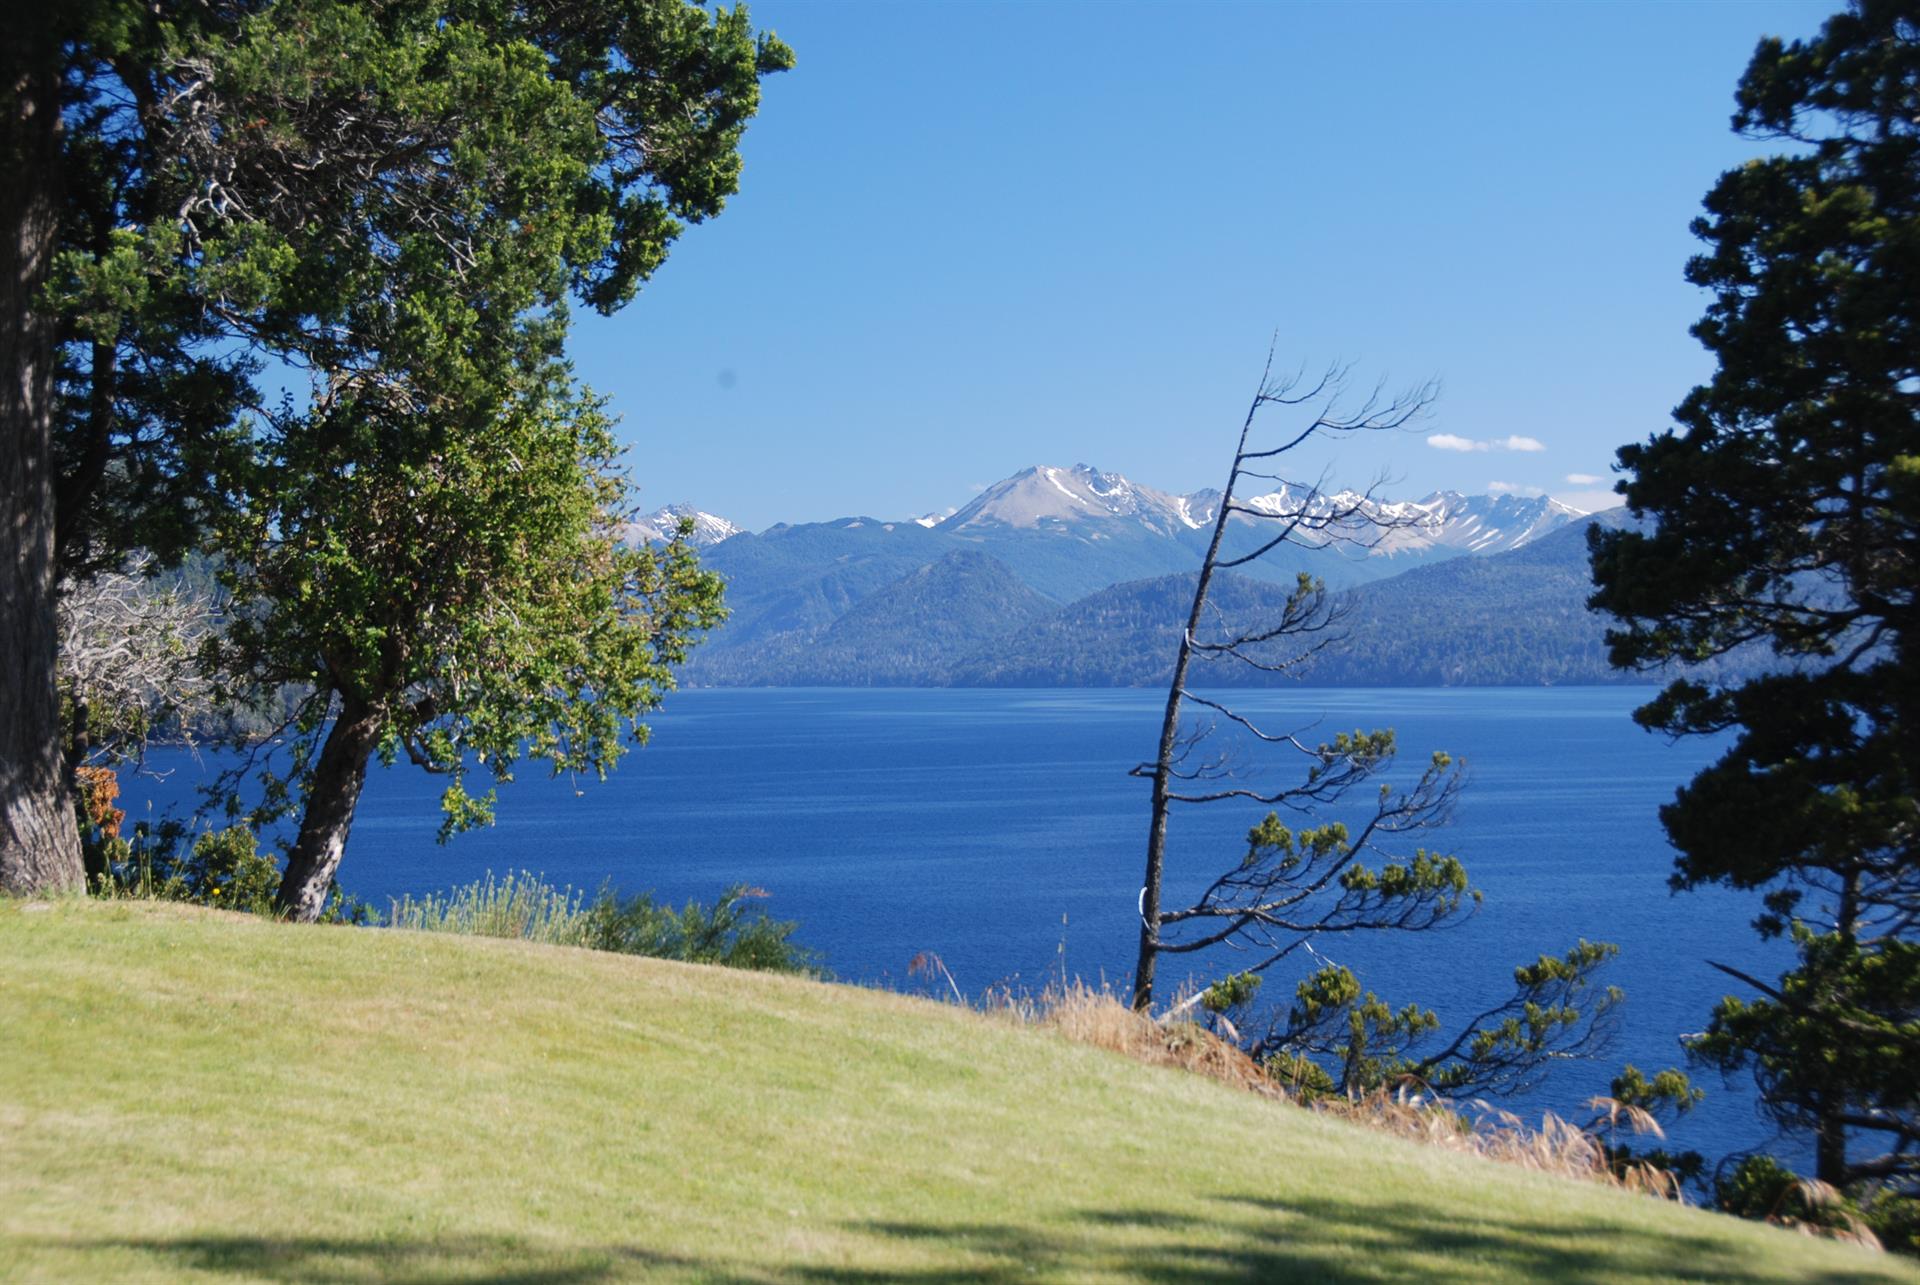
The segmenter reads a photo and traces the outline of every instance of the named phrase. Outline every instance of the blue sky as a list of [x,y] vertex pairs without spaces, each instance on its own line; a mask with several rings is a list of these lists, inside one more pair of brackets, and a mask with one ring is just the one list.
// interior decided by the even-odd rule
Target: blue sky
[[886,519],[945,509],[1025,465],[1088,463],[1173,491],[1217,485],[1271,335],[1288,364],[1351,361],[1361,381],[1443,381],[1427,435],[1352,441],[1297,457],[1289,472],[1356,485],[1387,475],[1389,495],[1534,487],[1589,508],[1604,505],[1608,470],[1615,446],[1653,433],[1711,364],[1687,332],[1705,298],[1681,278],[1701,197],[1719,172],[1758,152],[1727,129],[1733,86],[1761,34],[1809,35],[1835,5],[1796,3],[1395,4],[857,3],[761,0],[752,16],[795,46],[799,67],[771,80],[745,146],[744,188],[720,218],[685,235],[654,282],[614,319],[580,318],[574,344],[578,372],[620,411],[645,507],[684,500],[752,527],[865,513]]

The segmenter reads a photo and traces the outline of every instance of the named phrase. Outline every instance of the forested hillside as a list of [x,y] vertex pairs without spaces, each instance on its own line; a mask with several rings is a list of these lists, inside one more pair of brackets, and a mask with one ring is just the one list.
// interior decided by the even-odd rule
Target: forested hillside
[[[859,593],[900,561],[890,552],[840,560],[832,573],[796,580],[782,595],[750,595],[741,608],[744,636],[728,637],[734,621],[687,668],[690,682],[710,686],[881,686],[1108,687],[1153,686],[1166,681],[1191,593],[1191,573],[1127,581],[1059,607],[1023,582],[1003,561],[978,552],[955,552]],[[1519,548],[1487,557],[1456,556],[1339,593],[1340,637],[1279,674],[1228,660],[1203,666],[1198,681],[1214,686],[1512,686],[1656,682],[1660,675],[1616,671],[1607,662],[1604,621],[1588,609],[1587,529],[1626,523],[1625,510],[1612,510],[1562,528]],[[1271,582],[1223,572],[1210,600],[1211,627],[1252,626],[1279,618],[1290,590]],[[782,539],[808,539],[776,530],[733,553],[761,559],[782,551]],[[1715,661],[1703,673],[1749,672],[1766,658],[1753,654]],[[1307,643],[1272,648],[1269,659],[1287,660]],[[714,551],[734,551],[738,537]]]
[[[781,593],[748,593],[736,617],[687,669],[690,680],[700,685],[947,686],[1149,686],[1165,682],[1191,591],[1191,573],[1130,580],[1056,607],[1002,561],[979,552],[954,552],[869,588],[904,558],[941,538],[937,532],[896,530],[809,578],[799,564],[816,554],[821,528],[776,529],[765,536],[731,540],[713,550],[713,562],[736,567],[790,557],[791,582]],[[1607,666],[1602,621],[1587,609],[1586,528],[1625,521],[1617,510],[1562,528],[1518,549],[1486,557],[1456,556],[1342,592],[1342,641],[1323,647],[1307,662],[1277,674],[1229,661],[1207,667],[1201,681],[1214,685],[1525,685],[1635,682],[1639,677]],[[1217,628],[1271,621],[1285,609],[1287,586],[1228,573],[1219,578],[1209,611]],[[842,528],[835,538],[858,548],[859,530]]]
[[1057,605],[1030,589],[997,560],[977,551],[954,551],[863,598],[822,631],[793,631],[766,639],[760,646],[717,650],[698,671],[709,685],[882,686],[947,685],[954,664],[1031,622],[1056,612]]
[[1347,644],[1317,654],[1300,681],[1328,685],[1468,686],[1615,683],[1636,681],[1636,676],[1608,666],[1602,618],[1588,610],[1587,530],[1595,521],[1614,526],[1623,519],[1617,510],[1557,531],[1523,548],[1488,559],[1457,558],[1359,588],[1345,595]]

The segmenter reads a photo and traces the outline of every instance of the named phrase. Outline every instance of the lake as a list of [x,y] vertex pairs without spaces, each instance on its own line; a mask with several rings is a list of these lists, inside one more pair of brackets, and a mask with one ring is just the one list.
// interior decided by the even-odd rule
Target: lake
[[[407,766],[371,773],[339,877],[344,887],[383,909],[391,896],[438,890],[512,867],[591,891],[605,882],[677,901],[750,882],[844,980],[903,986],[914,955],[934,951],[970,995],[996,984],[1039,987],[1059,972],[1122,983],[1134,962],[1148,786],[1126,770],[1153,752],[1163,695],[1144,690],[703,689],[677,693],[653,720],[653,744],[629,755],[608,783],[546,778],[537,765],[502,790],[498,826],[435,845],[440,781]],[[1627,1060],[1649,1071],[1682,1061],[1677,1036],[1704,1027],[1713,1001],[1730,987],[1709,959],[1762,974],[1780,970],[1788,955],[1752,934],[1753,898],[1716,892],[1669,895],[1670,856],[1655,810],[1718,751],[1707,741],[1670,742],[1633,726],[1628,714],[1650,689],[1613,688],[1280,690],[1234,694],[1235,708],[1290,731],[1393,727],[1410,770],[1439,748],[1467,760],[1471,780],[1450,825],[1419,842],[1460,857],[1487,900],[1473,920],[1449,931],[1322,940],[1318,947],[1395,1005],[1415,1000],[1437,1010],[1446,1028],[1505,997],[1514,967],[1583,938],[1615,942],[1623,950],[1609,977],[1628,994],[1617,1042],[1601,1061],[1563,1065],[1520,1109],[1576,1111]],[[1193,894],[1238,858],[1264,807],[1221,804],[1175,811],[1170,829],[1168,902]],[[1705,1077],[1710,1100],[1673,1138],[1714,1156],[1771,1139],[1746,1087]],[[180,751],[158,751],[154,765],[175,770],[164,783],[125,778],[129,815],[190,800],[197,766]],[[1162,986],[1233,969],[1231,953],[1198,972],[1188,956],[1162,959]],[[1265,994],[1286,997],[1299,974],[1274,971]],[[1277,762],[1266,780],[1283,785],[1295,769]]]

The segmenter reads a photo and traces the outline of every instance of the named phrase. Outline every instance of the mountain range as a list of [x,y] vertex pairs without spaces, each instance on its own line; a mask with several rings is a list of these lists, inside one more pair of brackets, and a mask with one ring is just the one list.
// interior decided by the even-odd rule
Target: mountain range
[[[1350,491],[1324,493],[1283,484],[1271,491],[1238,498],[1228,531],[1257,539],[1270,520],[1306,513],[1310,519],[1333,520],[1326,536],[1309,542],[1373,570],[1350,573],[1365,578],[1386,573],[1376,561],[1428,556],[1436,550],[1490,553],[1518,547],[1582,514],[1548,497],[1468,497],[1454,491],[1437,492],[1417,501],[1389,502]],[[996,484],[934,526],[937,530],[985,535],[1010,530],[1048,530],[1093,539],[1112,538],[1115,528],[1135,527],[1203,550],[1217,517],[1220,492],[1209,489],[1183,495],[1168,494],[1082,464],[1070,469],[1036,465]]]
[[[1275,520],[1302,513],[1324,522],[1343,512],[1354,516],[1331,524],[1322,536],[1303,540],[1301,547],[1335,555],[1342,580],[1365,580],[1402,571],[1410,562],[1460,553],[1490,554],[1516,548],[1583,515],[1550,497],[1469,496],[1453,491],[1438,491],[1419,500],[1392,502],[1346,490],[1329,493],[1282,483],[1271,491],[1238,498],[1229,525],[1229,537],[1251,548]],[[1090,545],[1108,542],[1135,544],[1142,535],[1190,550],[1196,559],[1210,537],[1221,496],[1212,488],[1177,496],[1083,464],[1070,469],[1033,465],[985,489],[966,504],[947,513],[894,522],[861,517],[797,526],[782,523],[761,534],[770,536],[823,527],[852,530],[874,527],[887,534],[908,525],[985,545],[1022,535],[1046,535]],[[692,544],[713,545],[745,532],[738,524],[684,503],[663,508],[628,525],[630,539],[665,540],[683,517],[695,522]]]
[[[732,618],[695,653],[683,677],[701,685],[1151,685],[1164,681],[1220,500],[1218,491],[1170,494],[1085,465],[1070,468],[1028,467],[984,490],[944,517],[890,521],[860,516],[746,532],[722,518],[681,505],[637,520],[635,538],[663,538],[682,517],[691,517],[704,563],[726,577]],[[1211,601],[1226,619],[1271,619],[1302,572],[1321,578],[1341,600],[1349,645],[1328,649],[1283,682],[1446,685],[1631,682],[1606,665],[1602,621],[1587,610],[1586,527],[1625,520],[1622,509],[1591,517],[1547,497],[1473,496],[1447,491],[1400,502],[1348,492],[1328,494],[1284,486],[1236,502],[1225,533],[1227,558],[1251,551],[1278,531],[1277,521],[1304,511],[1324,529],[1310,542],[1287,545],[1216,580]],[[1217,684],[1273,682],[1264,672],[1237,665],[1200,676]]]

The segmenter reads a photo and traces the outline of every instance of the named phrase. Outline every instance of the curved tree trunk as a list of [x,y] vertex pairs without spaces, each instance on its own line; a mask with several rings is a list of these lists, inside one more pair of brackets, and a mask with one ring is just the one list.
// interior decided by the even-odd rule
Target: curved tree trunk
[[1144,1014],[1151,1010],[1159,948],[1160,908],[1170,802],[1169,789],[1194,634],[1199,627],[1227,514],[1224,497],[1212,541],[1198,577],[1187,626],[1180,642],[1164,712],[1152,787],[1147,861],[1139,904],[1140,925],[1131,1007]]
[[311,923],[319,918],[343,853],[366,774],[368,761],[379,740],[381,719],[365,705],[349,699],[329,732],[312,777],[298,836],[289,853],[285,872],[276,899],[276,907],[294,921]]
[[0,58],[0,198],[0,506],[0,744],[0,891],[35,894],[83,887],[84,873],[76,821],[60,747],[57,666],[54,464],[51,433],[55,335],[49,319],[34,309],[57,242],[60,146],[59,93],[60,48],[48,10],[31,6],[10,25]]
[[1140,924],[1131,1008],[1146,1014],[1151,1010],[1158,958],[1162,887],[1170,803],[1169,796],[1188,671],[1191,663],[1194,637],[1201,626],[1211,582],[1216,569],[1251,427],[1262,401],[1257,395],[1247,413],[1215,518],[1214,529],[1200,567],[1186,625],[1180,641],[1166,701],[1153,774],[1147,859],[1139,905]]

